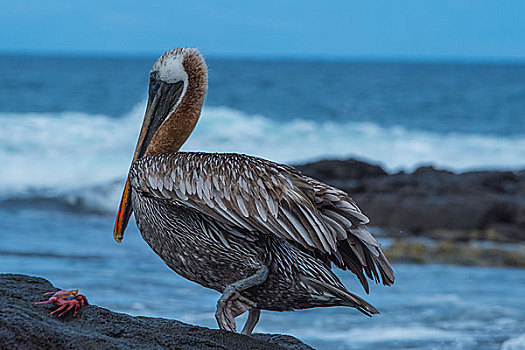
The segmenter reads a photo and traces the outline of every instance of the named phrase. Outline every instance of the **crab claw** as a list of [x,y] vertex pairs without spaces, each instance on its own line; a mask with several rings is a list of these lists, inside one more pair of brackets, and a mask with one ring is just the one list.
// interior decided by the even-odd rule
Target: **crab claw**
[[77,301],[78,299],[80,303],[80,307],[83,307],[85,305],[89,305],[89,304],[86,297],[84,295],[80,294],[79,293],[76,297]]

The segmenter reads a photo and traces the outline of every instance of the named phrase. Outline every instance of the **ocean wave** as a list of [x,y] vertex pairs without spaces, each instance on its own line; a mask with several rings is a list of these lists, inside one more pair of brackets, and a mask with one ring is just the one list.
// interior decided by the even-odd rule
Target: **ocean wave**
[[[339,341],[346,342],[350,344],[361,343],[374,343],[400,341],[410,341],[431,340],[435,339],[440,341],[447,340],[452,340],[463,334],[459,333],[435,328],[431,328],[417,325],[412,326],[398,327],[393,326],[373,327],[360,327],[342,331],[326,331],[320,332],[317,330],[301,330],[299,334],[306,338],[318,340]],[[290,332],[294,333],[292,329]]]
[[502,350],[514,350],[525,349],[525,334],[522,334],[522,335],[512,338],[509,339],[504,342],[503,343],[500,348]]
[[443,303],[449,305],[464,305],[465,301],[461,299],[459,295],[455,294],[428,294],[430,295],[419,296],[414,299],[413,303],[419,305],[431,305],[439,303]]
[[0,199],[0,208],[27,208],[53,210],[59,209],[66,212],[84,214],[111,215],[115,214],[122,193],[124,182],[124,178],[120,180],[111,181],[105,184],[85,187],[68,187],[57,189],[47,189],[29,188],[24,191],[5,191]]
[[[516,169],[525,167],[525,136],[504,138],[499,136],[468,134],[440,134],[397,127],[383,127],[374,123],[358,122],[337,123],[332,121],[321,122],[299,119],[280,121],[270,119],[260,115],[251,115],[226,107],[206,107],[195,131],[183,149],[217,152],[238,152],[256,155],[280,162],[297,163],[324,158],[355,157],[375,161],[391,171],[403,169],[410,170],[419,165],[426,164],[457,170],[480,168],[495,168]],[[64,203],[83,210],[113,210],[117,204],[123,180],[128,169],[144,110],[145,101],[134,107],[131,112],[119,118],[75,112],[51,113],[0,113],[3,127],[0,131],[0,157],[2,164],[0,175],[0,198],[7,199],[39,198]]]

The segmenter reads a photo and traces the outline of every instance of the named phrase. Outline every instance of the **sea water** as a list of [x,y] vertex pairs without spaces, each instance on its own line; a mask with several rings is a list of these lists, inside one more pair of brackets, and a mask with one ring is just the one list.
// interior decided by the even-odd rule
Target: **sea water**
[[[215,328],[214,309],[218,294],[176,276],[145,244],[132,221],[121,246],[112,240],[113,220],[144,112],[149,69],[155,58],[5,57],[0,57],[0,272],[14,272],[47,277],[60,288],[79,288],[93,304],[132,314],[173,318]],[[525,167],[525,65],[426,63],[386,63],[231,60],[211,58],[209,62],[210,87],[201,120],[184,150],[243,152],[283,162],[296,163],[325,158],[357,157],[383,165],[388,171],[409,170],[424,163],[456,171],[476,169],[520,169]],[[349,308],[318,309],[283,313],[264,312],[257,331],[291,334],[320,349],[452,349],[517,349],[525,347],[525,302],[525,271],[518,269],[395,264],[397,278],[394,287],[373,287],[367,296],[350,273],[338,274],[348,287],[377,307],[382,313],[370,319]],[[365,213],[367,203],[359,203]]]

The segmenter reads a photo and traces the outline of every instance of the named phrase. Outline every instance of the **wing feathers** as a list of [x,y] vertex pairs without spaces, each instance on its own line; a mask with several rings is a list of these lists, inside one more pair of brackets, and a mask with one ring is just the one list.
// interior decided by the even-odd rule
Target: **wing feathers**
[[212,217],[222,224],[281,237],[293,243],[303,250],[320,259],[329,265],[330,261],[342,269],[348,269],[355,273],[368,292],[368,286],[365,276],[388,285],[394,282],[394,274],[377,241],[364,226],[369,220],[359,209],[353,200],[344,192],[301,174],[293,168],[257,158],[236,154],[216,154],[181,152],[144,157],[135,162],[130,172],[131,185],[156,197],[190,207]]

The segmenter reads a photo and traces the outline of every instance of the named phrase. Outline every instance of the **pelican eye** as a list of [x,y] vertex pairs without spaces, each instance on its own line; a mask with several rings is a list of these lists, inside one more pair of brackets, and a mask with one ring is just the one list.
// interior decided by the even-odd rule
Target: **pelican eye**
[[149,88],[149,93],[151,94],[155,94],[157,91],[159,87],[159,82],[156,78],[156,74],[152,74],[150,75]]

